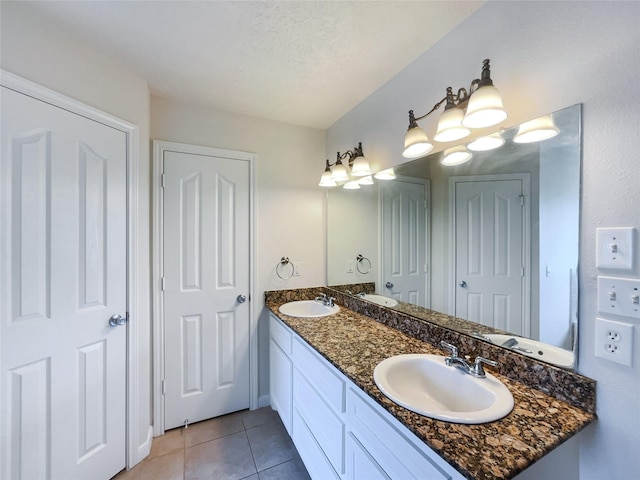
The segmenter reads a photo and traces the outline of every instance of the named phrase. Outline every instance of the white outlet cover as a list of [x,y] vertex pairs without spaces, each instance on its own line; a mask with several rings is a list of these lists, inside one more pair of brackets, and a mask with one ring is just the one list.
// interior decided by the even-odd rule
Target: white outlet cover
[[615,321],[600,318],[596,318],[595,352],[595,356],[628,366],[632,367],[633,339],[633,325]]
[[596,267],[602,269],[633,270],[634,252],[634,233],[635,229],[631,227],[622,227],[620,228],[597,228],[596,233],[597,244],[596,263]]

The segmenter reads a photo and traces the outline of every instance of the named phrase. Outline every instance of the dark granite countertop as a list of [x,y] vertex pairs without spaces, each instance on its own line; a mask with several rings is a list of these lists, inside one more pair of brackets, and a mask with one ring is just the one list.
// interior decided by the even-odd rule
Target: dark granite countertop
[[[405,334],[373,317],[365,316],[343,306],[338,314],[316,319],[306,319],[282,315],[277,308],[282,304],[293,300],[310,298],[323,289],[305,289],[298,291],[266,292],[266,307],[270,310],[312,347],[458,471],[468,479],[483,480],[512,478],[595,420],[595,382],[579,389],[594,389],[585,396],[594,398],[581,407],[532,387],[489,368],[488,369],[508,387],[514,397],[515,405],[513,411],[501,420],[479,425],[454,424],[433,419],[415,413],[397,405],[380,392],[373,380],[373,371],[376,365],[386,358],[403,353],[432,353],[443,355],[448,354],[432,344]],[[559,369],[544,366],[535,370],[544,378],[553,376]],[[589,379],[575,374],[578,382]],[[547,367],[550,372],[543,371]]]

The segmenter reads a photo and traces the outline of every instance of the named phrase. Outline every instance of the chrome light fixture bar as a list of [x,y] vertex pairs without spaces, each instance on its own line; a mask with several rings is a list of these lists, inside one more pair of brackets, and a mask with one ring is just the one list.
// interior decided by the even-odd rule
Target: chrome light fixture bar
[[499,91],[493,84],[490,74],[490,60],[486,58],[483,62],[481,78],[472,80],[469,91],[461,87],[454,95],[452,87],[446,88],[446,96],[424,115],[416,117],[413,110],[409,110],[409,127],[405,136],[403,156],[410,159],[422,157],[431,151],[433,146],[424,130],[420,128],[417,122],[425,118],[437,110],[446,102],[443,113],[440,117],[434,139],[439,142],[450,142],[464,138],[470,134],[472,128],[483,128],[495,125],[508,118]]

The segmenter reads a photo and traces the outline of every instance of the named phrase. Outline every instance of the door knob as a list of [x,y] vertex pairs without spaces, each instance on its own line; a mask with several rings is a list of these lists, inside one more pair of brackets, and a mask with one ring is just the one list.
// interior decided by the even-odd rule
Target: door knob
[[385,287],[389,289],[393,289],[394,286],[393,283],[389,282],[386,282]]
[[467,285],[465,281],[461,281],[459,284],[460,287],[465,288],[467,287]]
[[112,327],[121,326],[125,324],[127,320],[126,317],[124,317],[118,314],[113,314],[109,319],[109,326]]
[[240,303],[244,303],[246,300],[246,296],[245,296],[241,294],[237,296],[237,302]]

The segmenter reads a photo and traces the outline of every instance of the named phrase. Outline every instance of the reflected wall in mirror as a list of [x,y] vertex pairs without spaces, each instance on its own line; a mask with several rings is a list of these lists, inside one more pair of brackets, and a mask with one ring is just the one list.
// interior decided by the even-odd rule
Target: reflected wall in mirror
[[[395,167],[396,179],[352,191],[337,188],[328,191],[328,286],[375,281],[377,293],[410,304],[476,322],[481,333],[507,333],[573,351],[577,335],[577,281],[579,226],[581,141],[581,105],[575,105],[544,117],[546,124],[551,119],[559,133],[551,138],[529,143],[518,143],[516,136],[524,135],[525,129],[516,127],[498,132],[505,144],[489,151],[473,151],[471,160],[459,165],[442,165],[443,151]],[[358,272],[356,259],[359,254],[371,260],[371,270],[365,274]],[[510,345],[517,352],[518,345]]]

